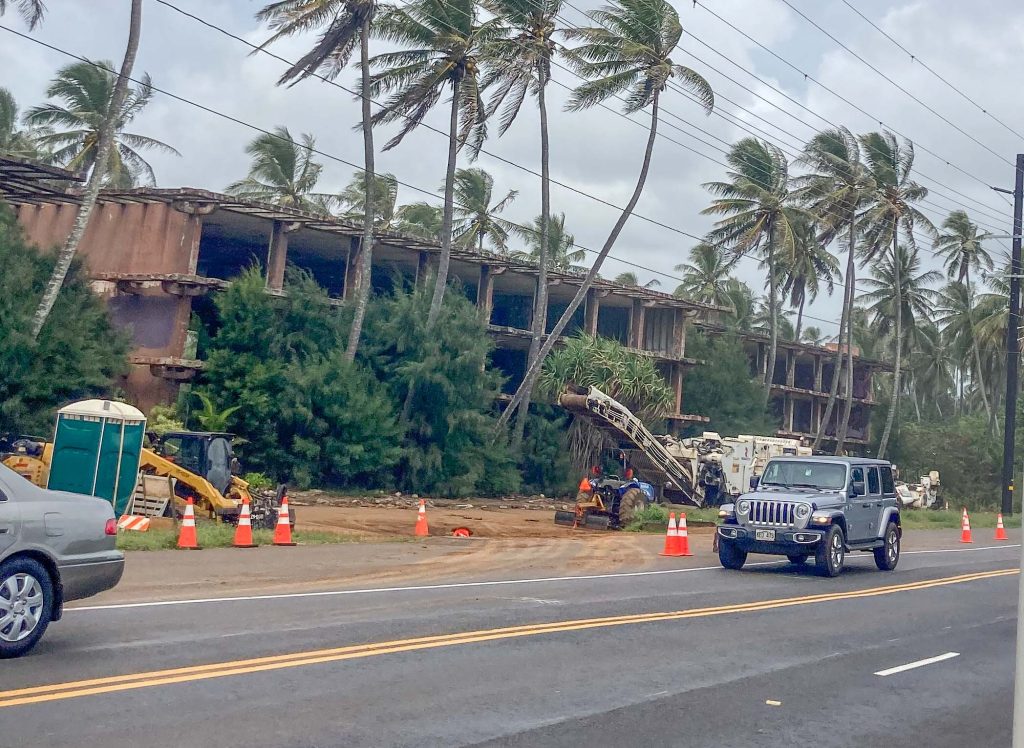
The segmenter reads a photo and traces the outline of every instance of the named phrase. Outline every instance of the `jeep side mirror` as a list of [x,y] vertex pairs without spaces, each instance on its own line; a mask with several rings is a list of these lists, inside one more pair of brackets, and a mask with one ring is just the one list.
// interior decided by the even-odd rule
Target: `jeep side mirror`
[[866,492],[865,485],[865,481],[853,481],[851,484],[851,496],[863,496]]
[[759,484],[760,480],[759,476],[751,476],[749,482],[750,490],[756,490]]

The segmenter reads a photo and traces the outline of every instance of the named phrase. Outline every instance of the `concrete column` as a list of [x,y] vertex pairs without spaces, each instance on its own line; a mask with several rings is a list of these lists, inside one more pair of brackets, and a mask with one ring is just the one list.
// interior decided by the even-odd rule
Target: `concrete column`
[[822,391],[823,362],[823,358],[819,355],[814,355],[814,389],[817,391]]
[[684,309],[674,309],[673,324],[671,336],[671,341],[669,354],[671,358],[680,359],[684,357],[685,345],[685,333],[687,322]]
[[188,264],[188,273],[193,274],[197,272],[203,217],[212,214],[219,207],[217,203],[211,202],[205,202],[178,200],[171,203],[173,209],[188,216],[182,231],[181,246],[187,248],[189,253]]
[[784,401],[784,423],[787,431],[792,433],[794,429],[794,401],[791,393],[786,393]]
[[634,298],[630,316],[630,331],[628,341],[628,347],[639,349],[643,347],[644,324],[645,318],[645,308],[640,300]]
[[480,317],[486,324],[490,323],[491,315],[493,310],[494,270],[491,266],[484,264],[480,268],[480,273],[477,297],[477,304]]
[[600,295],[595,289],[590,288],[587,293],[585,311],[584,330],[586,334],[593,336],[597,335],[599,313],[600,307]]
[[795,385],[795,370],[796,366],[794,360],[797,356],[797,352],[792,350],[787,349],[785,350],[786,378],[786,385],[793,388]]
[[350,240],[350,245],[346,264],[342,299],[350,299],[356,292],[359,286],[359,271],[361,255],[361,238],[353,236]]
[[683,383],[684,373],[685,367],[681,364],[673,364],[673,382],[675,395],[674,408],[674,414],[678,415],[682,413],[682,405]]
[[266,273],[266,287],[273,291],[281,291],[283,288],[288,248],[288,225],[282,221],[274,220],[268,250]]
[[416,280],[417,285],[426,282],[427,277],[436,269],[436,264],[430,252],[424,251],[420,251],[418,255],[417,265]]

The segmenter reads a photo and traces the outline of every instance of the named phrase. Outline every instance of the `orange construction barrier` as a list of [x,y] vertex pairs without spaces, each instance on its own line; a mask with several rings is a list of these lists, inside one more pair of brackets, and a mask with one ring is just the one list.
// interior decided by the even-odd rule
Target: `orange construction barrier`
[[679,553],[676,555],[685,556],[691,556],[688,540],[688,534],[685,513],[681,513],[677,531]]
[[678,556],[682,555],[674,512],[670,513],[665,541],[664,550],[658,555],[667,556]]
[[196,550],[200,549],[197,538],[194,510],[193,499],[189,496],[184,512],[177,545],[178,549],[185,549]]
[[425,537],[429,535],[429,531],[425,508],[425,500],[420,499],[419,503],[418,514],[414,532],[414,535],[420,537]]
[[282,499],[279,509],[278,519],[274,534],[273,545],[278,546],[294,546],[297,544],[292,541],[290,518],[287,494]]
[[1005,530],[1002,517],[1001,512],[997,514],[997,524],[994,539],[997,541],[1002,541],[1009,540]]
[[973,543],[968,513],[965,507],[962,514],[962,526],[961,543]]
[[237,526],[233,541],[233,547],[238,548],[253,548],[257,547],[253,541],[251,522],[250,504],[248,498],[243,498]]

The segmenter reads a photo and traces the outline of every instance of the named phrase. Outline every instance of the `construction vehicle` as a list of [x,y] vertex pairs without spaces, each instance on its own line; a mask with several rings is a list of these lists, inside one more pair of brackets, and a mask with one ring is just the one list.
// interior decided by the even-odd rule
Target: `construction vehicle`
[[588,420],[591,425],[608,433],[617,441],[628,462],[657,487],[655,494],[657,500],[665,500],[671,503],[716,506],[749,489],[751,478],[758,477],[770,457],[787,455],[811,455],[811,450],[794,439],[748,435],[724,438],[713,432],[704,432],[703,436],[680,440],[667,435],[653,435],[629,409],[595,387],[584,389],[570,388],[559,397],[558,403],[575,415]]
[[620,452],[619,457],[623,464],[623,476],[604,474],[597,465],[591,471],[591,475],[581,480],[574,510],[570,511],[556,511],[554,524],[589,529],[622,529],[630,523],[638,511],[656,501],[656,490],[653,485],[637,480],[627,462],[624,453]]
[[[140,480],[135,497],[162,484],[157,478],[169,479],[161,497],[167,500],[157,503],[163,516],[181,517],[188,498],[192,498],[197,511],[231,524],[237,523],[242,500],[246,498],[250,501],[252,526],[274,529],[283,486],[273,498],[251,494],[248,483],[236,475],[238,464],[233,455],[231,434],[181,431],[167,433],[151,439],[153,448],[142,448],[139,466]],[[34,437],[0,438],[0,462],[42,488],[47,486],[53,450],[53,443]],[[289,517],[294,526],[294,510]],[[127,513],[131,513],[133,508],[130,503]]]

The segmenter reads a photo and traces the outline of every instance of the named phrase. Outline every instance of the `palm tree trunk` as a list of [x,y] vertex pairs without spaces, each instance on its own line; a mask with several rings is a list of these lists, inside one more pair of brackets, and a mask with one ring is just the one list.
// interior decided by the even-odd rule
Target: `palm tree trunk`
[[994,412],[988,398],[982,367],[982,362],[974,325],[969,270],[968,265],[964,278],[967,294],[969,334],[971,335],[974,358],[977,369],[978,385],[988,420],[990,429],[995,427]]
[[526,392],[532,390],[539,375],[544,360],[586,296],[594,281],[605,259],[611,250],[640,197],[649,171],[657,129],[659,113],[659,93],[655,92],[653,97],[650,129],[641,170],[633,194],[617,220],[594,262],[569,305],[556,323],[533,363],[529,367],[522,383],[517,390],[510,403],[498,420],[496,428],[501,429],[521,405]]
[[369,94],[370,85],[369,42],[371,18],[367,13],[360,34],[360,48],[362,127],[364,150],[364,219],[360,263],[357,281],[357,299],[345,355],[346,361],[353,362],[355,358],[371,290],[372,256],[374,237],[374,204],[375,168],[371,104]]
[[895,288],[895,339],[896,343],[895,350],[893,379],[891,401],[877,455],[878,459],[884,459],[899,403],[899,388],[903,342],[902,337],[902,293],[898,251],[898,240],[897,227],[894,220],[893,233],[893,273]]
[[[848,302],[848,329],[846,355],[847,361],[845,370],[846,382],[845,390],[846,398],[843,405],[843,414],[837,432],[836,454],[841,454],[844,448],[852,410],[853,399],[854,357],[853,350],[854,346],[853,323],[853,316],[855,301],[855,277]],[[849,272],[855,274],[855,268]]]
[[458,118],[462,77],[453,84],[449,131],[449,143],[441,234],[441,249],[433,293],[427,320],[427,330],[431,329],[439,316],[444,294],[446,289],[452,244],[453,205],[454,201],[454,178],[456,169],[458,149]]
[[[533,366],[537,358],[546,326],[548,299],[547,274],[548,270],[550,203],[549,147],[548,122],[545,92],[546,82],[546,72],[542,64],[538,64],[538,104],[540,116],[541,160],[541,226],[539,242],[537,290],[533,318],[531,341],[527,359],[527,369]],[[518,412],[512,437],[512,445],[515,450],[521,445],[533,392],[532,384],[524,393],[522,403]]]
[[852,339],[852,298],[854,290],[855,272],[855,220],[851,217],[849,228],[849,243],[847,267],[844,286],[844,298],[837,342],[837,347],[833,362],[834,367],[826,409],[820,421],[813,445],[813,450],[818,450],[824,437],[827,426],[832,417],[838,394],[839,380],[842,368],[843,333],[846,329],[848,341]]
[[[799,343],[802,326],[802,318],[806,299],[806,295],[802,293],[798,307],[798,312],[794,335],[795,342]],[[787,364],[786,378],[785,382],[787,386],[795,386],[795,377],[796,355],[789,357]]]
[[915,408],[916,418],[917,422],[920,423],[922,419],[917,393],[916,382],[916,376],[914,379],[913,385],[910,390],[913,402]]
[[31,332],[33,340],[37,339],[56,301],[89,222],[107,171],[111,153],[115,145],[117,119],[127,95],[128,86],[138,49],[141,31],[142,0],[132,0],[128,40],[125,54],[98,136],[96,163],[91,173],[72,229],[64,245],[58,253],[55,265],[38,307],[33,317]]
[[775,225],[773,220],[768,232],[768,249],[769,295],[769,319],[770,331],[769,353],[764,380],[766,391],[766,403],[771,401],[771,388],[774,378],[774,374],[777,355],[778,333],[778,319],[776,299],[777,291],[777,279],[774,254],[775,244]]

